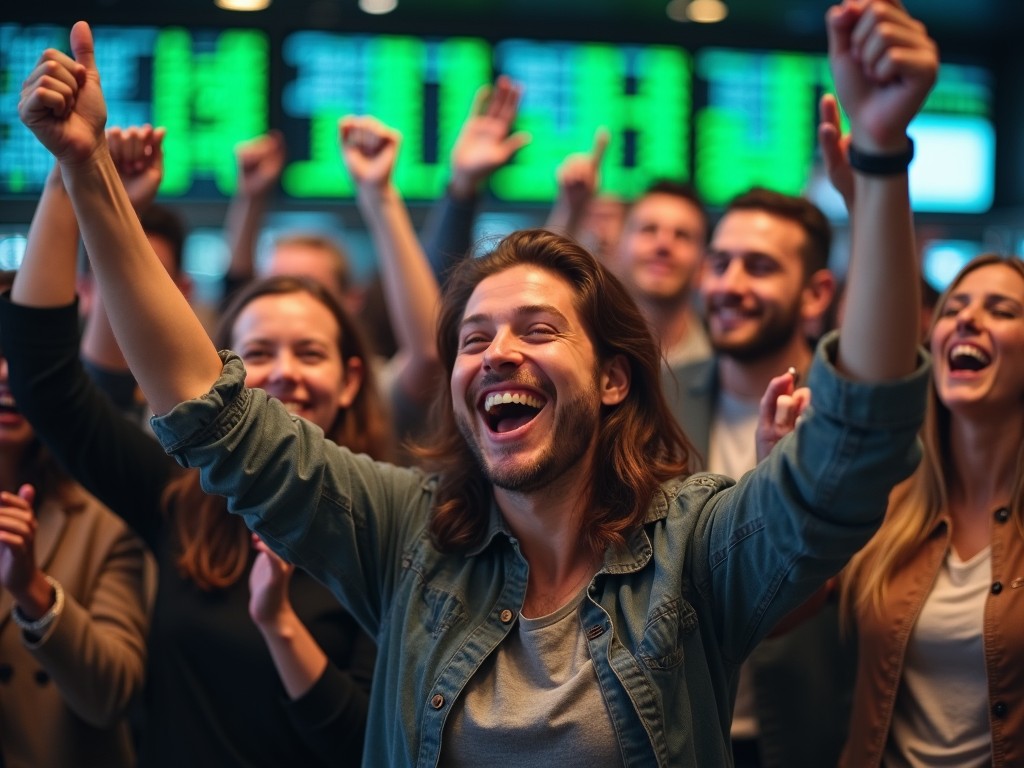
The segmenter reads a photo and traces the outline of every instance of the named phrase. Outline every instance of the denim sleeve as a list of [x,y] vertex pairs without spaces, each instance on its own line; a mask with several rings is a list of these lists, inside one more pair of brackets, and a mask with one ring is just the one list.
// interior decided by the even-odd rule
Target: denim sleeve
[[375,635],[401,566],[402,551],[423,530],[431,499],[431,483],[421,472],[376,462],[364,455],[356,455],[326,439],[318,426],[289,414],[281,404],[261,390],[245,388],[243,362],[230,352],[221,352],[225,367],[210,393],[178,405],[168,413],[152,420],[154,431],[168,453],[185,466],[199,468],[204,491],[226,496],[229,511],[238,515],[279,554],[323,582],[371,635]]
[[891,488],[914,472],[921,455],[918,433],[924,415],[930,367],[923,352],[918,368],[905,379],[875,385],[843,378],[831,363],[837,338],[830,335],[818,347],[809,377],[813,405],[794,433],[781,440],[768,458],[730,487],[710,497],[697,531],[695,574],[716,610],[717,631],[725,657],[738,663],[786,614],[801,604],[871,538],[884,517]]

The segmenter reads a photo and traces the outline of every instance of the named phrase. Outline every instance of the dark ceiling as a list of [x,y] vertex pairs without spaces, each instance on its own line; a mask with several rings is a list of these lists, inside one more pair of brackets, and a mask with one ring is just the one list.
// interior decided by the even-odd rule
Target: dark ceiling
[[[821,49],[824,45],[822,21],[828,0],[726,0],[731,12],[724,22],[714,25],[670,22],[665,13],[666,0],[400,0],[398,10],[385,16],[371,18],[357,9],[357,0],[275,0],[268,10],[251,14],[231,13],[215,8],[212,0],[89,0],[76,2],[54,0],[37,6],[25,2],[17,12],[5,11],[9,21],[45,21],[67,23],[81,17],[96,23],[183,24],[221,26],[256,26],[268,29],[325,28],[337,30],[429,34],[473,34],[495,38],[526,35],[533,37],[576,39],[622,39],[683,44],[786,45],[807,49]],[[1024,0],[905,0],[909,10],[923,20],[944,49],[959,56],[995,56],[1015,50],[1024,35]]]

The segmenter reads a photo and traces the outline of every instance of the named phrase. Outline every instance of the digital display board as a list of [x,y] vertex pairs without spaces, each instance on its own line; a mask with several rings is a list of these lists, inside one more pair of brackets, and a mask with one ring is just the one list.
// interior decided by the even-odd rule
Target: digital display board
[[[94,29],[97,59],[108,109],[108,127],[149,123],[167,128],[165,143],[165,175],[160,193],[169,196],[198,195],[214,196],[231,194],[235,184],[234,145],[267,131],[269,126],[269,43],[264,32],[239,29],[208,31],[173,28],[100,26]],[[51,165],[51,158],[18,119],[17,106],[22,81],[30,74],[40,54],[47,46],[67,50],[68,29],[52,26],[0,25],[0,194],[38,193]]]
[[433,41],[401,36],[348,36],[319,32],[299,32],[286,36],[281,50],[285,73],[281,99],[283,127],[289,146],[289,162],[281,182],[286,193],[297,198],[335,197],[355,192],[340,158],[337,122],[345,114],[370,114],[402,133],[402,143],[394,180],[407,198],[432,198],[439,195],[446,180],[449,153],[478,88],[492,80],[490,47],[483,39],[455,38]]
[[[515,129],[530,133],[533,141],[491,179],[490,192],[507,203],[548,203],[556,194],[556,169],[566,156],[590,149],[597,128],[608,129],[610,140],[601,169],[602,189],[630,199],[656,178],[691,179],[710,205],[717,206],[755,184],[794,194],[803,193],[816,163],[817,101],[832,86],[824,54],[704,48],[692,53],[676,46],[508,39],[494,42],[477,37],[424,38],[408,35],[354,35],[317,31],[294,31],[273,37],[253,29],[193,30],[175,27],[96,27],[98,63],[108,101],[109,125],[148,123],[167,127],[164,197],[224,200],[235,188],[234,146],[273,127],[283,129],[289,150],[281,188],[293,200],[319,201],[350,197],[354,191],[338,152],[337,122],[345,114],[373,114],[403,135],[395,181],[408,200],[433,200],[447,181],[449,153],[478,88],[502,72],[523,85],[524,93]],[[911,169],[911,196],[918,211],[984,212],[993,202],[995,150],[992,73],[980,67],[944,64],[923,112],[910,126],[918,151]],[[67,30],[56,26],[0,24],[0,196],[37,196],[51,161],[16,117],[20,85],[45,47],[66,47]]]
[[589,150],[599,126],[609,130],[610,139],[601,168],[602,188],[628,198],[640,192],[654,177],[689,178],[691,67],[689,54],[679,48],[581,43],[561,43],[509,40],[495,46],[495,68],[523,85],[524,91],[517,128],[532,134],[531,144],[521,150],[514,163],[496,173],[491,186],[498,198],[513,201],[549,201],[557,192],[555,168],[570,154]]
[[[720,205],[752,186],[760,185],[791,194],[802,194],[816,159],[817,102],[822,94],[834,90],[826,56],[813,54],[704,49],[696,56],[696,80],[706,95],[705,103],[696,109],[695,185],[709,204]],[[991,208],[994,185],[995,139],[991,113],[994,96],[989,72],[979,67],[943,63],[937,83],[920,113],[907,130],[915,142],[915,158],[910,168],[911,199],[915,210],[939,212],[982,212]]]

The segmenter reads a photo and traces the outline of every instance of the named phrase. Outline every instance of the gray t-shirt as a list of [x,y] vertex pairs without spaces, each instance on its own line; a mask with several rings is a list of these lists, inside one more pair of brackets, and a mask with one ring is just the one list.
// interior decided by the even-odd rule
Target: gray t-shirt
[[623,765],[621,751],[599,686],[578,612],[586,590],[554,613],[532,619],[518,617],[516,627],[470,680],[464,692],[453,707],[444,734],[439,765],[449,768],[502,764],[524,766],[554,765],[587,768]]

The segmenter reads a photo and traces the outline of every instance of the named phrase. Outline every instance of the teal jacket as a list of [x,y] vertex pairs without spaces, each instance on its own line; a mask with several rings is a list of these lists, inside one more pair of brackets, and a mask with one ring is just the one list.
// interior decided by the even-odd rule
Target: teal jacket
[[[715,766],[731,764],[729,730],[736,673],[741,662],[766,632],[847,562],[880,525],[890,488],[913,470],[921,454],[915,437],[923,416],[928,370],[924,362],[906,381],[870,386],[841,378],[820,350],[808,380],[815,394],[813,411],[765,462],[738,482],[704,473],[666,483],[652,503],[645,524],[628,534],[625,546],[609,550],[579,609],[598,679],[627,766]],[[376,463],[325,440],[320,429],[290,414],[261,391],[245,389],[242,361],[226,352],[223,374],[210,392],[152,421],[164,447],[184,465],[200,467],[205,489],[228,497],[229,506],[283,556],[323,581],[379,643],[364,759],[367,766],[435,766],[442,748],[446,717],[469,679],[509,632],[524,601],[528,566],[495,505],[490,504],[488,534],[475,551],[465,555],[442,554],[433,547],[426,532],[436,483],[423,472]]]

